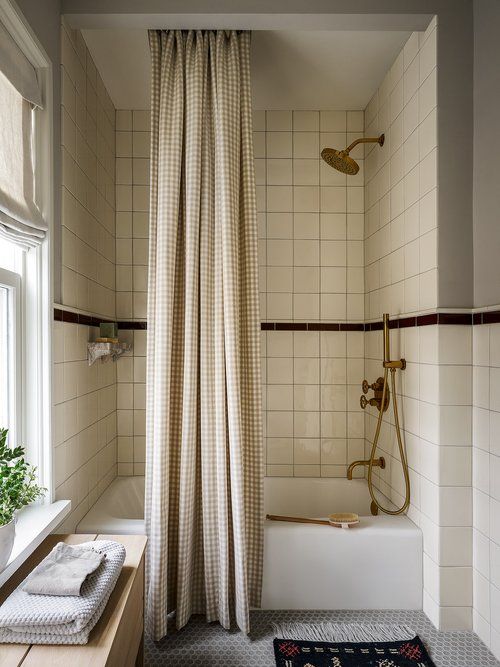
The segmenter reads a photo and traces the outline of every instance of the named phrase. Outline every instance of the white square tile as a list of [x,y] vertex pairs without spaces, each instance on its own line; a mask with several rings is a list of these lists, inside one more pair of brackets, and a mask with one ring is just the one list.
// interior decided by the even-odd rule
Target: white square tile
[[420,67],[420,81],[422,84],[436,67],[437,63],[437,30],[433,30],[422,46],[419,53]]
[[293,410],[293,385],[268,384],[267,389],[267,410],[273,410],[284,411]]
[[340,187],[320,187],[320,210],[324,213],[345,213],[347,210],[347,195],[346,188]]
[[329,266],[320,268],[321,291],[331,293],[345,294],[347,291],[347,271],[346,267],[327,267]]
[[311,412],[303,411],[294,413],[294,437],[299,438],[319,438],[320,434],[320,412]]
[[267,211],[272,212],[289,212],[293,211],[293,188],[290,186],[267,186]]
[[315,212],[319,211],[319,190],[318,186],[295,186],[293,189],[293,210],[296,212]]
[[437,70],[433,69],[429,75],[421,85],[419,91],[419,118],[421,122],[424,119],[437,104]]
[[347,115],[345,111],[320,111],[320,126],[321,132],[345,132],[347,129]]
[[295,294],[293,296],[293,318],[297,320],[307,321],[319,319],[319,295],[307,293],[305,294]]
[[347,132],[363,132],[364,128],[364,111],[347,111]]
[[319,163],[318,159],[295,159],[293,162],[293,179],[294,185],[319,185]]
[[294,131],[319,131],[319,111],[293,111],[293,127]]
[[345,294],[327,294],[321,293],[321,320],[345,320],[347,316],[347,298]]
[[318,158],[319,154],[319,135],[314,132],[293,132],[293,158]]
[[253,131],[253,142],[254,158],[266,158],[266,133],[262,131]]
[[266,161],[267,165],[267,185],[292,185],[292,159],[269,159]]
[[304,410],[309,411],[318,411],[320,407],[319,392],[319,385],[307,384],[296,384],[294,386],[294,411],[300,411]]
[[294,378],[293,371],[293,361],[291,358],[283,357],[284,358],[277,357],[273,357],[267,359],[267,380],[268,384],[277,384],[281,385],[286,384],[291,384]]
[[293,217],[291,212],[279,213],[271,212],[267,214],[267,239],[293,239]]
[[266,131],[292,131],[292,111],[266,111]]
[[[290,437],[267,437],[267,463],[272,465],[275,464],[293,464],[293,439]],[[273,428],[275,426],[273,422]]]
[[320,463],[320,440],[312,438],[294,438],[294,461],[295,465],[312,464],[316,464]]
[[292,132],[266,132],[266,150],[267,158],[292,158]]
[[267,292],[293,292],[293,271],[292,267],[267,267]]
[[422,159],[437,146],[437,114],[436,109],[433,109],[420,124],[419,129],[419,137],[420,159]]
[[294,356],[299,357],[319,357],[319,333],[310,331],[306,332],[297,331],[293,333]]
[[267,310],[267,318],[270,320],[288,320],[292,319],[293,313],[293,308],[292,293],[267,293],[267,302],[266,306]]
[[309,358],[295,357],[293,361],[293,372],[294,382],[301,384],[318,384],[319,380],[319,360],[316,358]]
[[320,290],[320,269],[317,267],[293,267],[293,291],[297,293],[298,292],[304,293],[319,294]]
[[267,241],[267,262],[268,266],[288,266],[293,265],[294,242],[290,240],[270,240]]
[[320,243],[316,240],[296,240],[293,242],[294,262],[294,266],[319,266],[319,251]]
[[321,441],[321,463],[329,465],[346,465],[347,461],[347,442],[345,438],[323,438]]
[[321,264],[322,267],[329,266],[346,266],[347,258],[347,241],[323,240],[320,242]]
[[317,213],[305,212],[299,212],[294,214],[294,239],[320,239],[319,222],[319,216]]

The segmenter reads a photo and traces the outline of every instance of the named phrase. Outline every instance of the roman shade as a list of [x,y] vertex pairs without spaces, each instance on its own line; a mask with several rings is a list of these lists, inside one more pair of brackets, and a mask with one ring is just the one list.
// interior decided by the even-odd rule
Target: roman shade
[[39,245],[45,237],[48,227],[35,201],[33,146],[33,108],[41,106],[41,96],[35,69],[22,52],[9,34],[4,25],[0,23],[0,214],[0,235],[25,248]]

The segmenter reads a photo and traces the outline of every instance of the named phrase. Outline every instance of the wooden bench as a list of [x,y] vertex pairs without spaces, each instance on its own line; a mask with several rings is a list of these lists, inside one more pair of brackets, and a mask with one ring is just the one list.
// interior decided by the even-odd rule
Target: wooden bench
[[130,667],[143,664],[144,612],[144,555],[147,538],[142,535],[49,535],[19,569],[0,589],[0,604],[50,551],[57,542],[63,541],[71,545],[97,539],[111,539],[122,543],[126,549],[126,557],[120,576],[101,617],[90,634],[89,641],[86,645],[50,645],[0,644],[0,667],[81,667]]

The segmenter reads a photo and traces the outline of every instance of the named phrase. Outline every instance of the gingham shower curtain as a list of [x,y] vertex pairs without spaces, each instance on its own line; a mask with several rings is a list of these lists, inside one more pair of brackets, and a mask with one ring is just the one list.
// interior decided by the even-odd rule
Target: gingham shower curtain
[[209,621],[218,621],[228,629],[233,618],[242,631],[249,632],[249,607],[260,605],[263,541],[263,498],[256,202],[253,161],[249,62],[250,34],[233,31],[149,31],[152,66],[152,118],[147,390],[146,526],[149,537],[147,614],[149,627],[155,640],[167,634],[167,614],[175,609],[177,627],[183,627],[193,613],[204,613]]

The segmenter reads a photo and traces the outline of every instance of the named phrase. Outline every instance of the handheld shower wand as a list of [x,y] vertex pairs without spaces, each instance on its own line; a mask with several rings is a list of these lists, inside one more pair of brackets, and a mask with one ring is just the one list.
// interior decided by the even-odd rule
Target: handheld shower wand
[[[386,514],[397,515],[404,513],[408,509],[410,502],[410,483],[409,472],[405,448],[402,440],[396,393],[395,375],[397,369],[404,370],[406,366],[406,359],[390,360],[390,337],[389,314],[383,314],[383,360],[384,376],[379,383],[382,387],[381,395],[377,400],[376,404],[379,411],[376,428],[368,464],[368,473],[367,478],[370,495],[372,500],[371,507],[372,514],[377,514],[379,510]],[[392,394],[392,399],[395,427],[405,485],[405,499],[401,507],[395,510],[387,509],[380,504],[375,495],[372,476],[374,466],[386,467],[380,465],[380,459],[375,458],[380,436],[383,414],[389,405],[389,393]],[[362,396],[361,405],[365,407],[371,403]],[[388,387],[389,371],[391,379],[391,393]],[[365,389],[365,381],[362,388]]]

